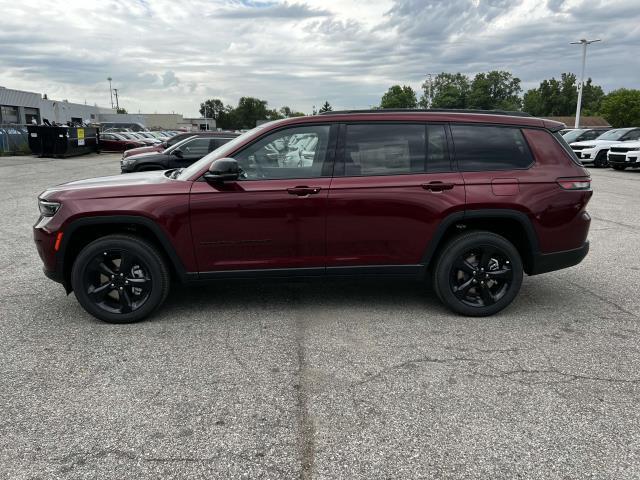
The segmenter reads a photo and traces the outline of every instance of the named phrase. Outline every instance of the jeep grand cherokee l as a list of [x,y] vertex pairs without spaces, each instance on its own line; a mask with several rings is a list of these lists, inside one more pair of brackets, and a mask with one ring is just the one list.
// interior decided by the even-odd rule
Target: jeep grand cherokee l
[[587,253],[590,218],[585,209],[592,194],[589,176],[558,133],[563,124],[531,117],[486,113],[382,110],[370,112],[353,111],[287,119],[264,124],[238,137],[185,169],[130,174],[76,181],[48,189],[39,196],[40,217],[34,227],[35,240],[47,276],[63,284],[89,313],[104,321],[120,323],[138,321],[158,309],[166,297],[171,282],[286,277],[337,277],[354,276],[431,278],[438,297],[452,310],[465,315],[482,316],[496,313],[511,303],[520,289],[524,273],[532,275],[576,265]]

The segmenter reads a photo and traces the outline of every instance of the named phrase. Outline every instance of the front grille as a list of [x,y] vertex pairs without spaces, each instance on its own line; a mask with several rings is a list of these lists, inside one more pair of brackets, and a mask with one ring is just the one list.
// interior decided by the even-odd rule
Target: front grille
[[613,154],[610,153],[608,157],[608,160],[611,162],[624,162],[625,160],[625,155],[621,155]]
[[582,150],[587,148],[591,148],[590,147],[584,146],[574,146],[570,147],[575,151],[576,150]]
[[[634,150],[634,148],[626,147],[611,147],[610,150],[612,152],[619,152],[626,153],[626,152]],[[637,146],[636,148],[638,148]]]

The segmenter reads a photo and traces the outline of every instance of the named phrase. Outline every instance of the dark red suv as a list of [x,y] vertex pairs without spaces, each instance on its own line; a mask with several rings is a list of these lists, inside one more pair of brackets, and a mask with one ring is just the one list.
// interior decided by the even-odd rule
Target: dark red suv
[[584,210],[592,194],[590,177],[558,133],[563,124],[521,115],[508,115],[500,112],[402,111],[335,112],[325,115],[294,118],[264,124],[231,141],[187,168],[76,181],[46,190],[39,198],[41,216],[34,228],[35,241],[47,275],[73,292],[86,311],[107,322],[137,322],[161,306],[171,282],[282,277],[337,277],[354,276],[431,278],[438,297],[452,310],[470,316],[492,315],[510,304],[520,289],[524,273],[532,275],[576,265],[587,255],[590,215]]

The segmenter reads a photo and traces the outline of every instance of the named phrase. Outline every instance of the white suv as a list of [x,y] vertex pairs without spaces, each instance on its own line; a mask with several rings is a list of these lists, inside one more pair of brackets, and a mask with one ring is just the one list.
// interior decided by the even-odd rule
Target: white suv
[[583,164],[588,164],[593,163],[595,167],[603,167],[607,166],[607,152],[612,145],[623,142],[640,140],[640,128],[633,127],[631,128],[622,128],[610,130],[602,134],[596,140],[570,143],[571,147]]
[[640,168],[640,141],[636,141],[632,142],[622,142],[611,146],[607,155],[608,162],[611,167],[617,170],[623,170],[628,167],[633,168]]

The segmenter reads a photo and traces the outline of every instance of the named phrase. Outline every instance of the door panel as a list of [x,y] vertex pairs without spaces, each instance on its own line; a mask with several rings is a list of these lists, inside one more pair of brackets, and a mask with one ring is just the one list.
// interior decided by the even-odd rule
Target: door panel
[[[430,174],[336,178],[332,181],[327,212],[327,266],[386,265],[414,265],[420,263],[430,240],[442,219],[450,213],[464,210],[465,194],[464,186],[460,173],[431,173]],[[425,187],[441,181],[448,188],[429,190]]]
[[[328,177],[298,180],[264,180],[237,182],[219,185],[212,185],[206,182],[195,182],[191,192],[191,211],[192,233],[200,272],[233,269],[291,268],[304,267],[325,267],[325,241],[324,237],[326,206],[330,182]],[[318,192],[300,195],[287,191],[298,187],[308,187]]]
[[[191,216],[192,234],[200,272],[251,269],[316,268],[322,273],[326,260],[326,211],[335,147],[336,129],[326,125],[309,125],[281,129],[263,136],[234,156],[243,172],[239,181],[216,184],[201,181],[194,183],[191,192]],[[300,147],[302,140],[306,141],[303,159]],[[309,137],[316,142],[308,148]]]
[[394,124],[346,124],[341,130],[336,165],[337,176],[332,181],[327,210],[327,267],[375,265],[416,265],[421,263],[430,240],[443,218],[451,213],[465,210],[465,189],[461,174],[452,171],[449,155],[447,125],[441,124],[407,123]]

